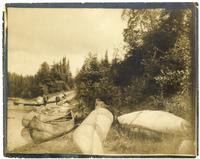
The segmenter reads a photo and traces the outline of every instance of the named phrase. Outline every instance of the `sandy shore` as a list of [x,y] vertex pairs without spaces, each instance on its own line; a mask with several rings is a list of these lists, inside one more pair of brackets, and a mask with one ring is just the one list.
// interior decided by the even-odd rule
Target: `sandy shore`
[[20,147],[13,150],[11,153],[34,153],[43,154],[47,153],[66,154],[75,154],[81,153],[77,147],[73,142],[72,137],[72,132],[70,133],[65,135],[58,138],[56,138],[52,140],[38,144],[33,143],[33,142]]
[[16,148],[24,145],[28,142],[27,141],[26,139],[22,137],[21,132],[23,128],[22,123],[22,118],[30,111],[26,111],[17,109],[8,109],[7,124],[7,150],[10,151],[11,151]]

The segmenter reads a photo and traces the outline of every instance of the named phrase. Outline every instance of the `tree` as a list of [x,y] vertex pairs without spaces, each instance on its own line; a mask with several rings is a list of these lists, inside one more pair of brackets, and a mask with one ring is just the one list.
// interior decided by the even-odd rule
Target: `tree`
[[[121,71],[122,81],[124,81],[124,79],[128,79],[127,84],[131,82],[133,78],[140,78],[142,77],[145,82],[144,92],[150,95],[151,94],[171,95],[175,93],[181,92],[185,89],[186,83],[191,83],[188,80],[190,76],[190,72],[189,68],[191,65],[191,52],[190,48],[191,44],[190,39],[191,25],[190,27],[191,19],[191,10],[160,10],[153,9],[155,10],[129,10],[124,13],[125,16],[128,17],[128,25],[124,32],[124,39],[128,46],[128,51],[126,57],[124,61],[121,65],[121,70],[125,70],[125,68],[133,68],[125,72]],[[155,18],[152,18],[153,14]]]
[[124,37],[124,41],[126,42],[128,46],[127,47],[128,51],[130,49],[136,48],[142,45],[144,41],[144,36],[150,32],[154,30],[159,26],[161,17],[164,18],[166,18],[164,14],[163,16],[162,14],[164,10],[162,9],[125,9],[122,14],[122,18],[125,20],[127,20],[127,28],[125,28],[123,33]]
[[49,66],[47,62],[43,62],[35,76],[25,76],[19,75],[15,73],[8,73],[8,96],[20,97],[25,98],[30,98],[40,96],[44,94],[57,92],[71,89],[73,85],[73,81],[72,76],[70,71],[69,62],[70,61],[66,62],[66,58],[64,57],[61,62],[56,63],[51,67]]
[[98,61],[96,55],[90,53],[88,57],[85,60],[83,65],[81,69],[76,77],[76,78],[77,96],[82,100],[92,109],[94,108],[95,100],[97,97],[96,90],[95,92],[96,83],[99,82],[100,78],[100,70]]
[[48,88],[49,85],[51,85],[50,70],[50,68],[47,62],[43,62],[41,65],[39,70],[36,75],[36,79],[39,85],[40,89],[38,91],[40,95],[46,94],[49,93]]

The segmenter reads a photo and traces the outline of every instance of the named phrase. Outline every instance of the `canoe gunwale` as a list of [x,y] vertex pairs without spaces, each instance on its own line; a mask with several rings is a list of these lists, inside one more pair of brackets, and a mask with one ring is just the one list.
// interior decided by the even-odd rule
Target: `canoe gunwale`
[[[38,119],[39,120],[44,123],[57,122],[55,121],[59,122],[59,120],[64,119],[67,121],[72,120],[70,119],[74,119],[74,117],[73,113],[69,108],[68,112],[64,112],[63,114],[58,117],[55,117],[55,113],[54,115],[45,114],[45,119],[44,117],[42,121],[41,119],[37,117]],[[70,115],[69,119],[67,119],[68,117],[68,115]],[[47,119],[48,117],[52,117],[51,118]],[[53,117],[55,118],[52,118]]]
[[[186,120],[180,117],[168,112],[162,111],[148,110],[144,110],[142,111],[138,111],[122,115],[117,118],[118,121],[120,125],[125,125],[129,127],[136,128],[137,128],[153,132],[158,133],[165,135],[171,135],[179,137],[188,136],[184,133],[186,133],[190,130],[190,126]],[[159,124],[161,125],[155,127],[152,125],[155,124],[156,121],[153,122],[155,123],[149,122],[148,123],[148,119],[145,118],[145,113],[149,113],[151,116],[154,112],[154,115],[161,116],[161,115],[165,117],[164,124],[164,127],[161,121]],[[175,123],[178,123],[179,125],[176,124],[176,127],[172,125],[170,128],[170,124],[173,122],[167,122],[169,123],[166,127],[166,121],[174,121],[172,120],[179,121]],[[168,118],[166,118],[167,115]],[[185,129],[185,130],[183,129],[184,127]],[[157,120],[159,120],[158,118]],[[144,120],[144,124],[143,122]],[[131,116],[132,115],[134,116]],[[178,120],[175,120],[176,119]]]
[[[75,125],[74,123],[74,119],[72,119],[68,121],[65,122],[68,127],[67,129],[67,127],[63,127],[63,125],[48,123],[43,122],[41,121],[36,117],[34,117],[32,121],[37,122],[41,124],[42,124],[42,128],[38,126],[31,126],[31,123],[29,128],[31,137],[35,143],[40,143],[42,142],[51,140],[51,139],[59,137],[70,132],[74,129]],[[57,127],[62,129],[63,130],[58,133],[53,132],[49,129],[46,128],[49,127],[53,127],[57,126]],[[38,137],[33,134],[33,130],[35,132],[42,133],[44,136],[44,134],[48,134],[49,138],[45,138],[45,135],[42,140],[42,136]],[[45,130],[44,128],[45,126]]]

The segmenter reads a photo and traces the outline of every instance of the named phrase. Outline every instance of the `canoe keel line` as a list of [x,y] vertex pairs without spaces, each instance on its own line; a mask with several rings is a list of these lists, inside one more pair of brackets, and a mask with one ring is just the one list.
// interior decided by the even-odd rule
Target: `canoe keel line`
[[111,112],[104,108],[96,108],[95,110],[91,112],[88,116],[73,133],[73,139],[74,141],[80,149],[83,154],[103,154],[103,143],[105,140],[109,130],[113,121],[113,116]]

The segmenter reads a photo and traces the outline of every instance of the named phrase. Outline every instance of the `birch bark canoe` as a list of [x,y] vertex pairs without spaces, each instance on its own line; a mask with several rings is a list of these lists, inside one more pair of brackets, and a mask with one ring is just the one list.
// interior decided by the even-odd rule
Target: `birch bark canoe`
[[74,132],[73,135],[73,139],[74,141],[80,149],[83,154],[103,154],[103,142],[106,138],[108,132],[110,128],[113,121],[113,117],[112,113],[105,108],[96,108],[95,110],[90,113],[87,117]]
[[143,129],[151,130],[157,132],[169,134],[173,134],[181,136],[187,136],[191,129],[191,126],[189,122],[182,118],[175,115],[174,114],[163,111],[145,110],[141,111],[138,111],[134,112],[119,116],[118,119],[119,123],[122,124],[132,125],[134,127],[145,128]]

